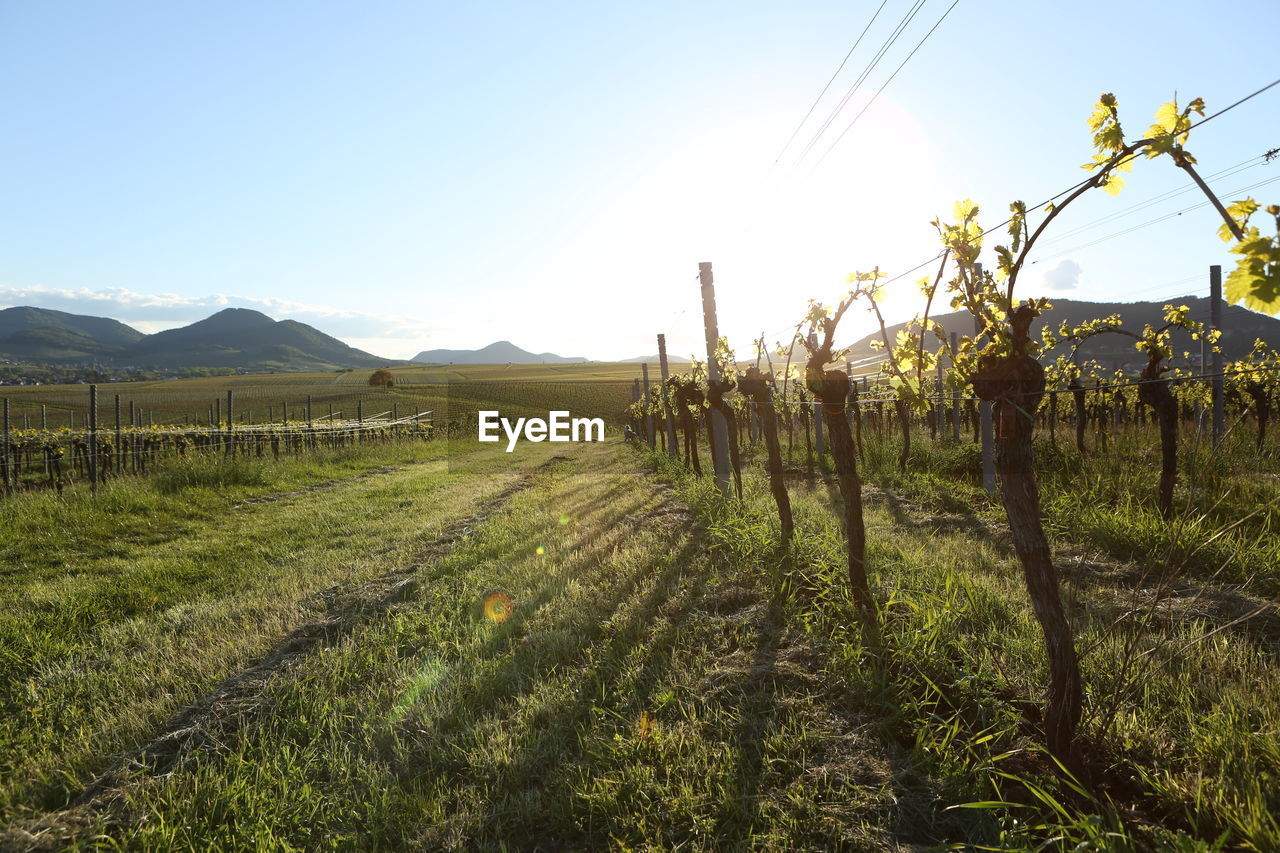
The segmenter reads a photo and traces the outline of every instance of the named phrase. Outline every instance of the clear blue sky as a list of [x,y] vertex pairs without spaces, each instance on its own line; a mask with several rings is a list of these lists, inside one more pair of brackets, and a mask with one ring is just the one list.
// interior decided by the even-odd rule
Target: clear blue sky
[[[1280,2],[1166,3],[1145,13],[1123,2],[1007,3],[962,0],[826,160],[811,168],[836,134],[830,132],[796,168],[796,156],[912,3],[890,0],[786,158],[769,174],[781,146],[876,9],[877,2],[652,2],[648,3],[8,2],[0,6],[0,305],[31,304],[116,317],[149,331],[193,321],[229,304],[302,320],[378,354],[402,358],[428,347],[472,348],[505,338],[529,349],[605,359],[653,353],[653,334],[665,331],[676,354],[701,350],[696,263],[715,263],[723,329],[745,356],[751,337],[798,321],[810,296],[834,298],[853,269],[903,270],[937,251],[928,221],[969,195],[997,222],[1015,197],[1034,203],[1081,178],[1090,143],[1084,121],[1100,91],[1116,92],[1130,132],[1140,134],[1161,101],[1203,95],[1212,111],[1279,77]],[[1087,299],[1160,299],[1203,288],[1209,263],[1230,263],[1207,208],[1087,248],[1081,245],[1199,201],[1187,193],[1045,247],[1027,290]],[[1279,86],[1193,135],[1190,147],[1210,174],[1280,146]],[[1120,198],[1095,197],[1061,218],[1060,234],[1189,183],[1166,163],[1141,163]],[[841,130],[951,4],[928,0],[832,127]],[[1214,184],[1224,193],[1280,175],[1279,159]],[[899,319],[912,312],[914,285],[905,280],[891,307]],[[1264,202],[1280,200],[1279,182],[1252,191]],[[858,315],[849,333],[870,328]]]

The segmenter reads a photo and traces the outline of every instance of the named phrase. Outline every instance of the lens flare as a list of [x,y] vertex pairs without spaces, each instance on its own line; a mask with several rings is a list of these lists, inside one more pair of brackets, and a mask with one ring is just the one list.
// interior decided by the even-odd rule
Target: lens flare
[[536,546],[535,553],[540,556],[545,555],[546,551],[543,546]]
[[486,618],[493,622],[498,623],[504,622],[513,614],[514,604],[511,596],[504,592],[498,591],[492,591],[485,596],[483,603],[483,611]]
[[570,518],[567,514],[563,514],[559,516],[558,523],[563,526],[570,524]]
[[399,721],[409,714],[416,704],[428,697],[444,679],[448,673],[448,668],[440,660],[429,658],[423,662],[411,683],[392,708],[390,716],[393,721]]

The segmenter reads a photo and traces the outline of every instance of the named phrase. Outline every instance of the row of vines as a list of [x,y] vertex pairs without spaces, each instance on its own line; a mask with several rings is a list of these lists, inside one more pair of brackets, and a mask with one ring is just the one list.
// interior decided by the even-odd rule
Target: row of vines
[[[145,475],[161,460],[199,455],[226,459],[295,456],[323,448],[334,449],[359,443],[433,438],[435,428],[429,411],[402,417],[393,411],[343,420],[329,415],[290,420],[287,405],[282,406],[282,419],[268,423],[236,423],[229,405],[225,422],[220,403],[206,424],[159,424],[143,421],[142,412],[129,405],[128,423],[121,421],[119,406],[113,422],[98,429],[94,418],[82,418],[82,427],[31,426],[28,419],[19,429],[13,429],[5,399],[0,455],[0,487],[5,495],[45,488],[61,491],[72,483],[85,482],[95,485],[123,475]],[[293,407],[295,413],[309,414],[311,407],[301,404]]]
[[[755,363],[742,367],[723,338],[715,355],[717,372],[698,366],[655,387],[627,411],[632,428],[701,474],[700,442],[736,483],[721,483],[727,499],[740,498],[743,459],[762,457],[776,506],[783,549],[795,535],[783,444],[803,440],[810,465],[816,454],[838,488],[847,548],[847,579],[853,601],[871,637],[880,615],[868,577],[861,466],[865,431],[898,434],[900,467],[910,464],[912,434],[927,428],[937,440],[979,440],[984,408],[991,424],[996,492],[1024,578],[1030,607],[1042,630],[1048,673],[1041,727],[1044,744],[1071,776],[1088,778],[1077,730],[1086,698],[1076,645],[1045,528],[1035,456],[1036,439],[1072,446],[1080,453],[1105,453],[1116,430],[1140,431],[1159,444],[1158,469],[1147,498],[1173,524],[1180,446],[1202,421],[1218,386],[1235,429],[1247,421],[1255,431],[1256,452],[1270,452],[1267,424],[1280,398],[1280,355],[1258,342],[1251,354],[1211,376],[1202,367],[1174,367],[1173,330],[1183,330],[1216,352],[1219,333],[1192,319],[1186,306],[1166,305],[1163,324],[1132,329],[1119,314],[1073,326],[1053,323],[1049,299],[1018,299],[1016,285],[1036,244],[1070,204],[1092,190],[1119,191],[1120,175],[1141,158],[1167,160],[1190,176],[1208,197],[1222,220],[1220,234],[1240,261],[1226,280],[1226,300],[1273,312],[1280,307],[1280,205],[1266,207],[1277,234],[1263,234],[1256,220],[1262,207],[1251,198],[1223,205],[1201,180],[1186,142],[1204,108],[1203,100],[1162,105],[1145,136],[1130,142],[1122,129],[1115,96],[1102,95],[1089,119],[1095,149],[1087,178],[1043,208],[1037,223],[1023,202],[1012,203],[1004,243],[993,247],[994,265],[980,263],[989,230],[979,225],[979,207],[969,200],[956,205],[953,219],[932,222],[942,246],[937,272],[919,281],[926,308],[892,340],[881,313],[885,275],[877,268],[849,275],[850,291],[836,306],[811,302],[790,339],[771,350],[757,340]],[[841,322],[854,305],[865,306],[879,323],[882,358],[874,373],[856,377],[836,341]],[[1134,372],[1110,371],[1079,357],[1081,344],[1104,334],[1129,338],[1143,365]],[[944,302],[973,316],[975,332],[950,338],[929,313]],[[712,440],[712,421],[721,418],[727,426],[727,447]]]

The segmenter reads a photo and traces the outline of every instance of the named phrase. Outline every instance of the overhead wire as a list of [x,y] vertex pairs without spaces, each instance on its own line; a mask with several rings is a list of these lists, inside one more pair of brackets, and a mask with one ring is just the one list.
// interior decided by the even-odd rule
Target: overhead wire
[[[1193,129],[1204,125],[1216,119],[1276,86],[1280,84],[1280,77],[1270,83],[1257,89],[1227,106],[1207,116],[1199,121],[1192,124],[1189,129]],[[1102,224],[1106,221],[1112,221],[1120,216],[1131,213],[1162,200],[1175,196],[1189,190],[1194,187],[1185,187],[1162,194],[1125,210],[1117,212],[1096,222],[1067,233],[1077,233],[1095,225]],[[1273,159],[1273,152],[1268,152],[1267,154],[1255,156],[1233,166],[1213,174],[1210,179],[1214,180],[1230,176],[1246,169],[1262,163],[1269,162]],[[883,284],[889,284],[900,280],[924,268],[933,264],[942,258],[944,252],[940,251],[933,256],[897,274],[884,279]],[[1056,193],[1035,205],[1028,206],[1028,209],[1041,208],[1079,189],[1093,179],[1092,175]],[[909,60],[924,42],[941,23],[960,0],[956,0],[952,4],[934,26],[917,45],[910,55],[906,58]],[[777,341],[777,336],[793,329],[794,325],[789,325],[774,332],[768,333],[763,336],[765,339],[765,345],[769,347],[770,341]],[[1013,220],[1007,219],[997,224],[989,227],[981,231],[981,236],[985,236],[1009,224]],[[1196,280],[1200,276],[1194,276],[1157,286],[1148,289],[1156,289]],[[1253,188],[1270,183],[1273,179],[1267,179],[1269,180],[1257,183],[1246,189]],[[895,70],[894,75],[905,65],[906,60]],[[918,11],[918,7],[923,5],[923,0],[914,7],[914,11]],[[856,88],[857,84],[846,95],[846,100]],[[1126,161],[1136,158],[1139,155],[1135,154],[1129,156]],[[909,11],[907,20],[915,13]],[[1156,224],[1154,221],[1145,224]],[[820,135],[823,131],[820,129],[818,133]],[[1206,202],[1195,207],[1203,206]],[[1246,191],[1242,189],[1236,192]],[[1113,236],[1120,236],[1120,234],[1112,235]],[[1139,294],[1145,291],[1138,291]],[[888,81],[883,85],[888,85]],[[882,86],[881,91],[885,88]]]
[[[1031,265],[1063,256],[1133,232],[1177,217],[1190,212],[1209,206],[1211,202],[1207,200],[1201,202],[1110,234],[1076,246],[1058,251],[1031,261]],[[1280,180],[1280,176],[1276,176],[1236,190],[1227,195],[1236,195],[1253,190]]]
[[[1280,84],[1280,77],[1278,79],[1258,89],[1228,106],[1191,125],[1191,129],[1202,126],[1259,95]],[[1062,190],[1034,205],[1027,205],[1028,210],[1042,208],[1081,188],[1094,179],[1090,176]],[[894,276],[888,278],[882,283],[887,284],[901,279],[941,259],[943,252],[939,251],[932,257]],[[985,236],[1009,224],[1012,220],[1007,219],[982,231],[980,236]],[[1122,162],[1128,162],[1140,155],[1134,153]]]
[[[1090,222],[1058,234],[1051,240],[1040,244],[1042,246],[1060,242],[1077,234],[1108,223],[1193,190],[1197,188],[1193,182],[1182,187],[1173,189]],[[1204,177],[1206,183],[1214,182],[1266,163],[1265,154],[1260,154],[1234,166]]]
[[916,0],[875,55],[867,64],[852,85],[806,145],[793,167],[797,167],[814,147],[859,89],[884,56],[893,46],[928,0]]
[[859,112],[832,143],[810,170],[810,175],[819,167],[871,106],[875,103],[878,97],[942,23],[961,0],[953,0],[951,5],[938,20],[875,93]]
[[839,75],[889,0],[883,0],[846,55],[819,94],[815,99],[788,139],[770,167],[769,172],[780,162],[833,83]]

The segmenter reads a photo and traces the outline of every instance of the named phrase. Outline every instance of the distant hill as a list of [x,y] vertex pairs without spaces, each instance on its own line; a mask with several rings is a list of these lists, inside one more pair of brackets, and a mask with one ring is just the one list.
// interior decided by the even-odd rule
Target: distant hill
[[[1032,324],[1032,337],[1038,337],[1045,320],[1056,326],[1066,321],[1074,325],[1092,319],[1119,313],[1126,328],[1140,333],[1145,324],[1163,325],[1163,305],[1168,304],[1185,305],[1191,308],[1191,318],[1208,323],[1209,301],[1207,297],[1188,296],[1156,302],[1118,303],[1052,299],[1053,310]],[[1241,358],[1249,353],[1255,340],[1261,338],[1273,349],[1280,350],[1280,320],[1239,306],[1228,305],[1222,310],[1223,334],[1220,342],[1226,359]],[[1080,349],[1081,359],[1095,359],[1106,367],[1139,367],[1145,361],[1135,350],[1133,340],[1119,335],[1101,335],[1086,342]],[[954,312],[933,317],[949,332],[973,335],[973,317],[966,312]],[[1199,355],[1200,344],[1183,331],[1175,330],[1172,337],[1175,353],[1190,352],[1194,358]],[[847,358],[854,361],[880,353],[870,347],[870,341],[881,339],[877,331],[852,345]],[[900,323],[887,328],[891,342],[906,324]],[[1061,346],[1049,356],[1070,351]]]
[[499,341],[477,350],[458,350],[438,349],[421,352],[410,360],[417,363],[434,364],[537,364],[541,363],[554,364],[587,363],[588,359],[581,357],[564,357],[551,353],[535,354],[522,349],[508,341]]
[[15,307],[0,310],[0,352],[13,357],[36,361],[102,359],[112,357],[146,337],[143,333],[113,319],[72,314],[54,310],[29,307]]
[[[624,359],[619,363],[639,363],[660,364],[660,358],[658,354],[650,356],[644,356]],[[690,359],[685,358],[668,354],[667,358],[668,364],[691,364]]]
[[261,312],[231,307],[188,326],[147,335],[117,321],[28,307],[0,310],[0,357],[51,364],[92,362],[120,366],[201,367],[226,367],[250,370],[306,371],[385,366],[389,361],[351,347],[307,325],[292,320],[276,321]]

